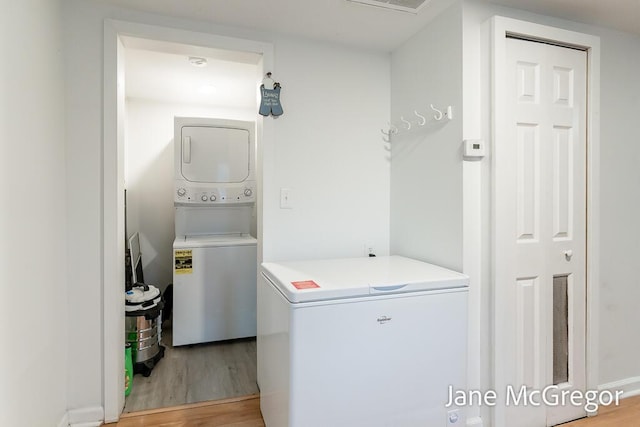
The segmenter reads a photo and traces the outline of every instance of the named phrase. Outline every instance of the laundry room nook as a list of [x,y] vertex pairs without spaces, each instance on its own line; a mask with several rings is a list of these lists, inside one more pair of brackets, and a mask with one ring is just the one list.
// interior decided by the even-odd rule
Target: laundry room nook
[[[14,2],[0,14],[0,32],[6,59],[2,64],[3,180],[9,190],[2,213],[3,337],[0,426],[84,427],[185,424],[182,413],[199,425],[224,425],[223,407],[241,425],[261,427],[493,427],[597,427],[618,409],[639,425],[640,373],[640,288],[635,270],[640,230],[638,115],[640,111],[640,5],[637,1],[561,0],[31,0]],[[565,397],[598,400],[574,404]],[[605,409],[607,395],[620,399]]]
[[[257,213],[256,134],[256,89],[262,80],[261,55],[123,36],[125,96],[125,155],[124,159],[127,247],[129,256],[126,329],[133,367],[124,412],[146,410],[257,393],[255,352],[256,320]],[[142,297],[143,309],[133,303]]]

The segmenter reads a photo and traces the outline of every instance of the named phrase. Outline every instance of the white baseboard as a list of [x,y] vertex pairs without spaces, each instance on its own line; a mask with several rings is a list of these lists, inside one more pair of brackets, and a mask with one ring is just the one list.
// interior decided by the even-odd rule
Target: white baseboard
[[98,427],[102,425],[104,418],[104,411],[102,407],[89,407],[85,408],[81,408],[68,411],[68,425],[71,427]]
[[631,377],[625,379],[609,383],[603,384],[598,386],[598,390],[601,391],[605,390],[614,391],[619,390],[623,391],[622,398],[632,397],[633,396],[640,395],[640,377]]
[[468,418],[466,424],[467,427],[483,427],[483,422],[482,418],[478,417],[471,417],[473,418]]
[[57,427],[69,427],[69,422],[68,413],[65,413],[60,421],[57,425]]

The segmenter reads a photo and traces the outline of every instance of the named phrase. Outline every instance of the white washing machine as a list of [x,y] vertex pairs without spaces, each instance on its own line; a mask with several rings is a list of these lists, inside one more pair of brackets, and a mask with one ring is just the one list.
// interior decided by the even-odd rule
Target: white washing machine
[[256,336],[257,240],[248,233],[255,229],[255,123],[251,122],[204,118],[176,118],[174,123],[175,189],[174,197],[176,238],[174,242],[173,289],[173,346]]
[[229,234],[225,235],[212,235],[188,236],[174,240],[173,346],[249,337],[256,336],[256,311],[257,243],[256,239],[246,234]]
[[466,386],[468,276],[444,268],[403,257],[392,256],[274,263],[263,263],[258,284],[258,383],[260,387],[260,406],[266,427],[460,427],[466,426],[464,408],[446,407],[449,388],[464,390]]

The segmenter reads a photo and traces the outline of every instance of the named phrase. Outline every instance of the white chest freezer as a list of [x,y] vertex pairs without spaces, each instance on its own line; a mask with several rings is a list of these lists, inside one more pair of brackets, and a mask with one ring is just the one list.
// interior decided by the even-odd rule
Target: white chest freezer
[[307,261],[263,264],[258,282],[258,377],[262,414],[267,427],[417,427],[464,426],[466,422],[462,408],[446,408],[449,387],[464,391],[466,384],[466,361],[468,276],[429,264],[398,256]]

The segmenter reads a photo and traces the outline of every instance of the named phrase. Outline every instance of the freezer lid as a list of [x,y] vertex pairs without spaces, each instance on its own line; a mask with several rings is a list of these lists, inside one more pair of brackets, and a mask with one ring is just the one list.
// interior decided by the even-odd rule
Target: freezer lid
[[268,262],[261,265],[262,274],[292,303],[297,303],[357,297],[373,295],[405,293],[431,290],[461,288],[468,287],[468,276],[439,266],[400,256],[382,256],[378,257],[369,257],[283,262],[274,263]]

